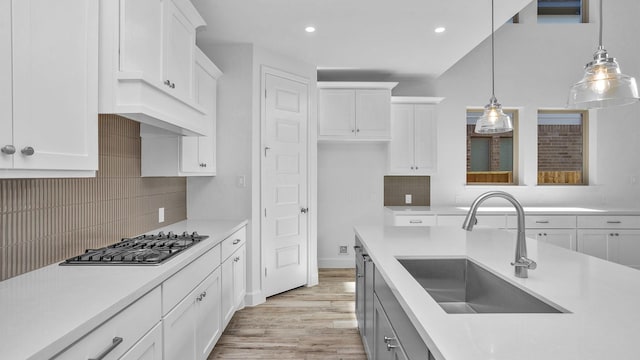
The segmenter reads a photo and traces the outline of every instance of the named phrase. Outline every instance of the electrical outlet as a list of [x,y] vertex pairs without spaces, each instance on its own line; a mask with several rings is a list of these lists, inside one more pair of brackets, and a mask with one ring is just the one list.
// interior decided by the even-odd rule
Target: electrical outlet
[[405,204],[411,204],[412,202],[412,194],[405,194]]
[[340,246],[339,247],[339,254],[347,254],[348,252],[348,247],[346,245],[342,245]]
[[161,223],[165,221],[164,207],[160,207],[159,209],[158,207],[158,222]]

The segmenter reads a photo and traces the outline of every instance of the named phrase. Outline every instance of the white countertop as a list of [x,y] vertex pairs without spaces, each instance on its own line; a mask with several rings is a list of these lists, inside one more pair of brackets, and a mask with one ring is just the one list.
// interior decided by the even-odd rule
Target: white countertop
[[[599,207],[561,206],[523,206],[525,213],[533,215],[640,215],[640,209],[627,209]],[[469,209],[469,206],[453,206],[385,206],[385,210],[392,212],[397,215],[399,214],[416,215],[466,215]],[[477,209],[479,214],[515,214],[515,209],[511,206],[482,206]]]
[[[427,345],[439,360],[500,359],[508,360],[599,359],[640,359],[638,343],[640,332],[640,271],[527,238],[528,256],[537,262],[538,268],[530,271],[527,279],[515,278],[512,265],[515,243],[515,234],[495,229],[474,229],[471,233],[455,227],[386,227],[380,224],[355,226],[355,230],[372,259]],[[409,274],[395,258],[460,257],[466,256],[483,265],[497,275],[519,287],[569,311],[564,314],[447,314]]]
[[0,359],[48,359],[100,324],[112,317],[131,303],[160,284],[169,277],[246,224],[246,221],[187,220],[158,229],[180,233],[184,231],[201,233],[210,237],[175,256],[163,264],[156,266],[63,266],[55,264],[0,282]]

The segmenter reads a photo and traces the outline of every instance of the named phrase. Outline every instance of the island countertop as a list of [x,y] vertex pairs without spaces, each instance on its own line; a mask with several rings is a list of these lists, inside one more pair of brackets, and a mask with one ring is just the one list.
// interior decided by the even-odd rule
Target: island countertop
[[[546,359],[640,359],[638,340],[640,330],[640,271],[527,238],[528,257],[537,262],[539,268],[529,271],[529,279],[515,278],[512,265],[515,248],[515,233],[495,229],[474,229],[471,233],[455,227],[423,227],[417,228],[385,226],[381,224],[356,225],[355,231],[373,261],[428,347],[439,360],[498,359]],[[501,278],[548,302],[569,311],[561,314],[447,314],[405,269],[395,258],[440,258],[444,257],[469,257]]]

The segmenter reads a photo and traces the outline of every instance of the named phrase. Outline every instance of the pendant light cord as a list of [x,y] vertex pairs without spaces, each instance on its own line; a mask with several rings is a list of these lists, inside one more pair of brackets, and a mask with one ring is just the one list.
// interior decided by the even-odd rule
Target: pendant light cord
[[599,0],[599,48],[602,48],[603,46],[603,9],[602,0]]
[[495,99],[495,70],[494,49],[494,0],[492,0],[491,3],[491,46],[492,76],[492,103]]

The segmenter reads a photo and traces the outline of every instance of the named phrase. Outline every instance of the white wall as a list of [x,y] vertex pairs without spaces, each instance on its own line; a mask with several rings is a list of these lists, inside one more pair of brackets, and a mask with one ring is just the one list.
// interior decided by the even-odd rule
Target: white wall
[[[538,108],[564,108],[569,88],[582,77],[582,68],[592,57],[597,45],[597,24],[536,24],[535,19],[524,18],[522,24],[506,24],[496,32],[496,96],[503,106],[520,108],[519,155],[521,186],[501,187],[527,204],[583,205],[637,207],[640,196],[639,182],[632,184],[632,178],[640,175],[637,155],[640,150],[640,104],[592,112],[590,128],[591,144],[590,171],[592,185],[572,187],[564,186],[537,186],[537,161],[536,116]],[[433,205],[468,204],[479,194],[494,186],[465,186],[465,112],[467,107],[480,107],[487,103],[491,95],[490,70],[490,41],[486,40],[438,79],[438,96],[446,97],[439,107],[438,136],[438,174],[432,177],[431,199]],[[625,0],[623,4],[605,8],[605,28],[604,45],[610,54],[620,59],[622,71],[640,77],[640,46],[629,46],[636,43],[631,34],[640,34],[640,26],[636,18],[640,11],[640,2]]]
[[[383,214],[383,179],[386,169],[387,144],[381,143],[359,143],[355,144],[321,143],[318,147],[318,259],[320,268],[341,267],[354,267],[354,255],[353,251],[354,239],[353,225],[357,223],[372,221],[381,221]],[[339,245],[348,245],[348,255],[339,255]]]

